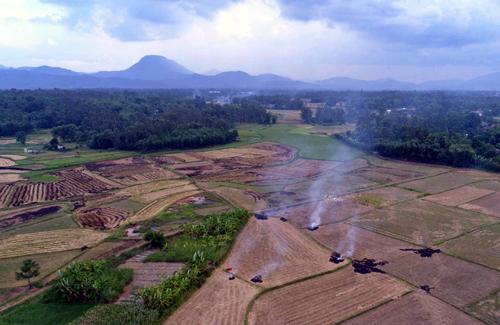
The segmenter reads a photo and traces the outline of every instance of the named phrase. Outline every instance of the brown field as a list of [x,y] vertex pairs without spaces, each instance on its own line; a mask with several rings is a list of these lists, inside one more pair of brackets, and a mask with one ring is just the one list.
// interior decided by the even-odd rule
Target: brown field
[[500,224],[498,224],[471,233],[449,241],[442,245],[445,250],[451,254],[456,255],[481,264],[500,270]]
[[248,324],[262,325],[267,324],[332,324],[340,321],[376,306],[383,302],[399,298],[406,292],[410,291],[410,287],[402,282],[386,275],[374,273],[366,274],[355,274],[349,266],[348,268],[303,282],[290,285],[283,288],[266,293],[256,300],[248,316]]
[[320,218],[320,225],[323,224],[330,223],[338,221],[373,210],[372,207],[360,204],[341,198],[336,201],[334,200],[326,200],[319,202],[315,202],[278,210],[270,211],[270,214],[277,217],[284,217],[289,219],[300,228],[311,226],[311,217],[315,211],[318,211]]
[[57,212],[62,208],[59,206],[51,206],[49,207],[45,207],[34,210],[27,212],[17,213],[12,216],[4,217],[0,218],[0,229],[10,227],[17,224],[28,222],[32,221],[45,216]]
[[401,249],[417,249],[422,248],[398,240],[387,237],[362,229],[342,223],[338,223],[321,227],[310,234],[324,245],[342,253],[352,252],[351,256],[356,259],[368,258],[380,262],[385,260],[388,264],[378,267],[382,270],[399,277],[417,286],[428,285],[433,288],[431,293],[456,306],[463,306],[489,294],[493,290],[500,287],[500,272],[478,265],[442,254],[435,254],[429,258],[424,258],[411,251],[401,251]]
[[486,214],[492,215],[500,218],[500,193],[495,193],[482,198],[477,200],[460,206],[460,208],[480,212]]
[[126,290],[130,292],[137,292],[141,288],[152,285],[157,285],[161,283],[164,276],[169,276],[173,275],[176,271],[180,270],[184,265],[183,263],[167,263],[163,262],[147,263],[141,263],[127,262],[119,266],[119,268],[134,268],[134,276],[133,281]]
[[0,167],[7,167],[16,165],[16,163],[12,160],[4,158],[0,158]]
[[265,184],[288,183],[302,179],[303,180],[309,178],[318,176],[324,172],[332,169],[340,164],[339,162],[315,160],[311,159],[298,159],[290,164],[280,166],[243,171],[237,171],[209,177],[203,178],[203,181],[208,181],[229,182],[246,184],[247,183]]
[[462,174],[458,174],[454,172],[450,172],[445,174],[427,178],[406,183],[400,184],[399,187],[412,189],[417,190],[421,192],[434,194],[442,192],[463,186],[480,180],[480,178]]
[[500,181],[494,180],[486,180],[488,181],[484,181],[471,184],[469,186],[478,188],[483,189],[489,190],[497,192],[500,191]]
[[445,325],[468,324],[482,324],[482,323],[462,312],[433,297],[422,290],[417,290],[416,292],[406,295],[402,298],[391,302],[345,322],[346,325],[362,325],[376,322],[382,324],[415,325]]
[[253,277],[260,274],[263,278],[263,283],[258,286],[271,287],[283,284],[298,279],[334,269],[342,265],[329,262],[330,251],[320,246],[302,233],[292,225],[273,218],[266,220],[258,220],[252,217],[237,239],[231,253],[224,263],[224,268],[231,267],[236,275],[248,281]]
[[142,195],[139,197],[142,202],[143,200],[146,204],[147,203],[154,201],[163,197],[182,192],[195,190],[199,189],[195,186],[196,185],[190,184],[182,186],[169,188],[157,191]]
[[71,201],[73,205],[71,211],[77,211],[83,209],[83,208],[88,209],[106,204],[128,198],[127,196],[122,196],[116,193],[110,192],[105,193],[101,193],[96,195],[75,199]]
[[90,163],[86,165],[87,169],[98,174],[103,177],[112,179],[124,185],[132,185],[167,179],[175,179],[180,177],[173,172],[162,168],[144,157],[130,157],[116,160]]
[[84,246],[91,247],[105,238],[108,234],[91,230],[81,229],[64,229],[59,230],[26,234],[6,238],[0,240],[0,258],[4,258],[29,255],[46,253],[78,249]]
[[191,182],[184,180],[163,180],[154,182],[127,187],[114,193],[118,195],[129,196],[134,196],[148,193],[169,188],[171,188],[189,184]]
[[340,172],[347,173],[351,171],[355,170],[359,168],[364,168],[369,166],[366,159],[362,158],[357,158],[357,159],[345,162],[338,166],[333,169],[337,172]]
[[14,160],[22,160],[27,158],[26,156],[11,154],[3,154],[1,155],[0,156],[0,157],[4,157]]
[[15,143],[17,141],[14,139],[8,139],[6,140],[0,140],[0,145],[9,144]]
[[434,195],[425,197],[424,199],[432,202],[444,205],[451,206],[456,206],[467,202],[472,201],[495,192],[493,191],[470,186],[465,186],[457,189]]
[[123,252],[127,250],[141,241],[141,238],[134,238],[132,239],[126,239],[118,241],[101,242],[100,244],[87,250],[81,255],[76,259],[77,261],[90,260],[102,260],[112,255],[118,255]]
[[378,209],[371,212],[358,218],[349,220],[348,222],[362,227],[366,229],[371,230],[400,239],[418,244],[433,245],[484,225],[492,224],[499,221],[494,217],[488,216],[451,207],[443,206],[422,200],[416,200],[408,202],[402,203],[382,209]]
[[131,221],[135,221],[134,222],[151,218],[155,216],[164,210],[171,205],[180,200],[186,197],[194,195],[201,192],[197,190],[192,191],[188,191],[180,193],[175,194],[158,200],[148,205],[142,209],[131,218]]
[[[378,184],[358,176],[347,175],[332,173],[328,173],[324,176],[328,178],[328,182],[324,182],[322,190],[320,196],[328,195],[332,196],[336,195],[343,194],[380,185]],[[306,181],[297,183],[286,186],[284,190],[300,193],[307,193],[315,181],[308,180]]]
[[76,215],[76,218],[82,227],[97,230],[106,230],[115,229],[119,227],[126,222],[126,221],[132,214],[128,212],[123,210],[109,207],[99,207],[91,209],[79,211]]
[[248,305],[253,297],[259,292],[258,288],[239,279],[228,281],[229,274],[217,269],[200,289],[171,316],[166,321],[163,325],[190,324],[217,325],[226,325],[243,324],[247,305]]
[[349,174],[359,176],[378,183],[386,184],[395,182],[399,182],[410,179],[425,176],[425,174],[417,172],[402,170],[391,168],[382,167],[368,166],[369,167],[360,168],[350,171]]
[[2,174],[4,173],[0,174],[0,183],[8,183],[20,181],[25,180],[24,177],[23,179],[19,173],[11,174]]
[[10,194],[11,193],[13,188],[14,188],[14,184],[1,184],[0,187],[0,207],[5,207]]
[[41,182],[18,184],[15,189],[10,202],[10,206],[19,206],[33,203],[49,201],[60,200],[88,194],[95,194],[111,190],[117,187],[92,176],[82,168],[75,168],[53,173],[62,180],[47,182]]

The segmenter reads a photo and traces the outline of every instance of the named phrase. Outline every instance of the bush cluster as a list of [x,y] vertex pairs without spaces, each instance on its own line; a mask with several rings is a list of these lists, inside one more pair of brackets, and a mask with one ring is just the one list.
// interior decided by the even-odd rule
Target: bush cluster
[[152,310],[147,308],[143,305],[133,304],[108,304],[104,305],[99,305],[88,311],[82,316],[67,325],[152,325],[156,324],[159,318],[159,314],[157,310]]

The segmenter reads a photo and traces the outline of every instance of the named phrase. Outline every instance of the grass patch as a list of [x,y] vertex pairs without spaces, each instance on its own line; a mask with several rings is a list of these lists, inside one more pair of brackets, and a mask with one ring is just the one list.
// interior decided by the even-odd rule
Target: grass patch
[[[24,183],[35,182],[44,182],[55,181],[60,180],[60,178],[54,175],[44,174],[40,174],[42,175],[36,175],[32,177],[27,181]],[[27,174],[29,174],[27,173],[25,174],[23,174],[23,176]]]
[[380,197],[369,195],[361,195],[363,196],[358,196],[353,199],[353,202],[364,205],[369,206],[375,207],[379,207],[384,203],[384,199]]
[[105,205],[105,206],[119,209],[124,210],[130,212],[134,214],[136,213],[146,206],[145,204],[135,201],[127,199],[110,203]]
[[0,325],[65,325],[84,314],[85,312],[94,307],[94,304],[84,303],[73,304],[59,303],[43,303],[37,300],[34,301],[17,309],[0,314]]

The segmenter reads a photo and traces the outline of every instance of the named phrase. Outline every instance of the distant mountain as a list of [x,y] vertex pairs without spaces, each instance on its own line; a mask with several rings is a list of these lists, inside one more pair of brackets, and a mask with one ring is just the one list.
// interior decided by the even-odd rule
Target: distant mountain
[[388,78],[389,79],[382,79],[370,81],[354,79],[346,77],[335,77],[329,79],[317,81],[316,84],[324,88],[334,89],[339,90],[369,90],[373,91],[382,90],[412,90],[417,89],[417,85],[413,83],[396,81],[396,80]]
[[81,73],[62,68],[45,66],[35,67],[7,68],[0,65],[0,89],[16,88],[21,89],[51,89],[55,88],[68,89],[110,88],[123,89],[155,89],[190,88],[213,89],[244,89],[248,90],[283,89],[289,89],[368,90],[374,91],[381,90],[500,90],[500,72],[478,77],[467,81],[455,80],[449,80],[431,81],[420,84],[398,81],[393,79],[361,80],[345,77],[336,77],[317,81],[313,83],[299,81],[272,74],[263,74],[254,76],[242,71],[235,71],[221,72],[213,70],[206,72],[211,75],[196,74],[174,61],[161,56],[149,55],[127,69],[119,71],[105,71],[89,74]]
[[2,65],[0,65],[0,70],[6,69],[8,68]]
[[183,77],[186,75],[193,74],[193,72],[187,69],[173,60],[170,60],[162,56],[153,55],[149,55],[144,57],[137,63],[125,70],[119,71],[103,71],[92,74],[93,76],[103,78],[122,78],[144,80],[160,80],[173,79]]
[[216,69],[212,69],[203,73],[202,74],[202,75],[209,76],[213,76],[221,73],[222,72]]

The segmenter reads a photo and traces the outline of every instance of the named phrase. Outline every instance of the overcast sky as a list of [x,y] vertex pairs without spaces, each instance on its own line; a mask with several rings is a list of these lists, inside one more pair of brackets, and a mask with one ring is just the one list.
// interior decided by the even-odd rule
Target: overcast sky
[[251,74],[274,73],[296,79],[313,80],[341,76],[363,79],[393,78],[397,80],[419,82],[430,80],[454,78],[465,79],[500,70],[500,1],[495,0],[52,0],[0,0],[0,64],[11,67],[49,65],[87,72],[125,69],[145,55],[152,54],[163,55],[198,73],[213,69],[224,71],[240,69]]

